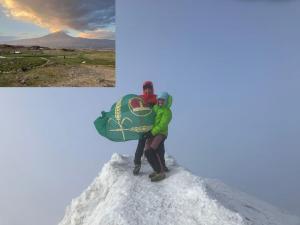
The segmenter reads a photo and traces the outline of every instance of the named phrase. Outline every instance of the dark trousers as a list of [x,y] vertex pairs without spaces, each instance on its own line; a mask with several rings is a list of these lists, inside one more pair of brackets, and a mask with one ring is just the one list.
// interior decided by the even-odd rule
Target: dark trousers
[[165,168],[165,161],[164,157],[165,151],[164,146],[164,142],[167,136],[161,135],[160,134],[146,140],[145,147],[145,156],[146,156],[149,163],[155,172],[160,173],[160,172],[164,172]]
[[[137,148],[135,153],[134,162],[135,165],[140,165],[141,163],[141,159],[144,153],[145,145],[147,139],[146,138],[142,138],[138,140],[138,143]],[[165,167],[165,163],[164,154],[165,153],[164,140],[159,146],[158,148],[162,150],[159,151],[163,152],[162,162]]]
[[140,165],[141,163],[141,159],[144,153],[144,149],[146,140],[146,138],[142,138],[138,140],[138,143],[137,148],[135,153],[134,164],[136,165]]

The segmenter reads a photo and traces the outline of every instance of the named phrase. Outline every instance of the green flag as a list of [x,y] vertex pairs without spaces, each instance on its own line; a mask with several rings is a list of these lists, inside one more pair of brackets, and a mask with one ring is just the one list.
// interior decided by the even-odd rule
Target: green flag
[[151,129],[154,122],[155,113],[153,111],[150,107],[145,106],[143,99],[139,95],[130,94],[125,96],[115,103],[111,108],[110,112],[105,112],[103,111],[101,116],[95,120],[94,124],[99,134],[113,141],[121,142],[131,140],[138,140],[143,134]]

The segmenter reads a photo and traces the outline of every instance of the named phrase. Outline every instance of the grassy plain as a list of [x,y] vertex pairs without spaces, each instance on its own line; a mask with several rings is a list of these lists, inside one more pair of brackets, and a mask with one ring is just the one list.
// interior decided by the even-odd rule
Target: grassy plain
[[107,86],[115,86],[115,52],[112,50],[85,50],[63,49],[39,49],[35,50],[29,47],[20,47],[19,50],[5,46],[0,47],[0,87],[11,87],[16,86],[27,87],[38,86],[36,87],[80,86],[90,86],[94,87]]

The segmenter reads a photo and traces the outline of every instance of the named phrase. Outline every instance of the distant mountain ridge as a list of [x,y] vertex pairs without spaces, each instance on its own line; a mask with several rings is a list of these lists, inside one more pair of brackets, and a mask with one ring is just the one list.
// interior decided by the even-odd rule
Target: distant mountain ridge
[[83,48],[90,49],[114,49],[115,47],[115,42],[114,40],[104,39],[90,39],[78,37],[73,37],[67,34],[63,31],[53,33],[49,34],[42,37],[29,39],[23,39],[11,41],[7,41],[3,43],[6,44],[12,45],[35,46],[42,46],[52,48],[64,48],[85,49]]

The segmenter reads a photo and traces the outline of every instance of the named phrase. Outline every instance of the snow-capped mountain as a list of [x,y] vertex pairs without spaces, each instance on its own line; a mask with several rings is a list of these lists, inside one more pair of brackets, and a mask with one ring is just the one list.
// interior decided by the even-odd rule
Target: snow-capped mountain
[[59,225],[300,225],[300,219],[274,207],[269,204],[254,198],[244,193],[235,190],[216,180],[206,179],[196,176],[178,165],[172,157],[166,157],[167,166],[172,170],[168,173],[167,179],[157,183],[150,183],[148,175],[151,171],[147,163],[143,163],[141,175],[137,176],[132,176],[132,158],[128,156],[113,154],[111,160],[105,164],[102,170],[89,187],[77,198],[73,200],[66,210],[65,215]]

